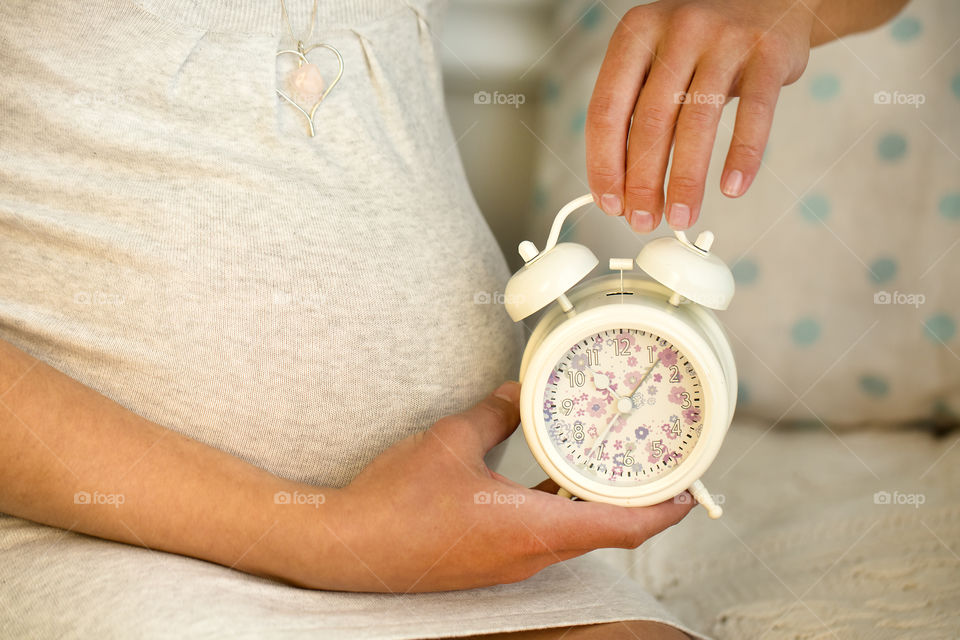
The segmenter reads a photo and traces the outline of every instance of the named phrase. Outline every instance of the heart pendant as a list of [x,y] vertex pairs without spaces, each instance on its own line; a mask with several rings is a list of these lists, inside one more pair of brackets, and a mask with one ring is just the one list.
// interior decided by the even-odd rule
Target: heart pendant
[[[312,86],[314,91],[306,91],[312,95],[319,94],[309,111],[281,89],[277,89],[278,96],[290,104],[303,114],[308,121],[310,137],[315,136],[314,117],[317,109],[341,78],[344,68],[343,59],[339,51],[331,45],[323,43],[311,45],[305,48],[298,42],[298,50],[282,50],[277,52],[277,57],[284,55],[292,55],[298,58],[295,83],[307,87]],[[323,90],[318,68],[307,60],[307,54],[318,48],[326,48],[337,56],[339,66],[337,74],[333,81]]]

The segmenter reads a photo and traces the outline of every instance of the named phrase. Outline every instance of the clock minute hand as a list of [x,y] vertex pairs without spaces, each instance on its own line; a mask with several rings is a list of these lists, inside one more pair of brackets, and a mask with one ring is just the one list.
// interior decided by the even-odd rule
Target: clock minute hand
[[618,418],[622,415],[618,410],[608,422],[603,433],[598,435],[598,436],[594,441],[594,447],[596,447],[596,443],[600,442],[602,447],[603,441],[607,438],[611,430],[613,425]]
[[[598,442],[602,443],[608,436],[617,418],[624,414],[630,413],[632,409],[632,397],[660,362],[659,356],[656,361],[650,367],[641,379],[629,394],[623,397],[618,396],[615,392],[608,388],[607,389],[617,400],[616,413],[608,423],[605,428],[603,434],[598,436],[594,441],[595,445]],[[630,408],[620,406],[624,404],[624,400],[630,402]],[[592,373],[596,374],[590,369]]]

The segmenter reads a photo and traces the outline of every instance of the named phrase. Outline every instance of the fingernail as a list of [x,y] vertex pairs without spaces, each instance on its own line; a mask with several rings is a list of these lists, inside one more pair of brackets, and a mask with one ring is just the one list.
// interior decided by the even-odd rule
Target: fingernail
[[690,220],[690,209],[687,205],[679,203],[675,203],[670,206],[668,217],[668,223],[672,228],[680,230],[685,229],[688,227]]
[[743,174],[738,170],[732,170],[727,176],[722,188],[724,194],[731,197],[736,197],[742,194],[743,178]]
[[622,204],[619,196],[612,194],[603,194],[601,198],[601,208],[609,215],[620,215],[622,211]]
[[519,398],[520,383],[514,381],[507,381],[498,387],[493,393],[493,395],[508,402],[516,402]]
[[633,229],[638,232],[648,232],[653,230],[653,217],[649,212],[641,210],[633,210],[630,223]]

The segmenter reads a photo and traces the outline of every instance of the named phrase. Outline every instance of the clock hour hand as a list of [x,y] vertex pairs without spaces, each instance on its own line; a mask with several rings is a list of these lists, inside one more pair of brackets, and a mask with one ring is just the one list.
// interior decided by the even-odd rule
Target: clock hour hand
[[592,375],[592,380],[595,387],[598,391],[606,391],[612,395],[618,402],[622,397],[610,387],[611,382],[608,376],[602,372],[596,371],[591,367],[588,368]]

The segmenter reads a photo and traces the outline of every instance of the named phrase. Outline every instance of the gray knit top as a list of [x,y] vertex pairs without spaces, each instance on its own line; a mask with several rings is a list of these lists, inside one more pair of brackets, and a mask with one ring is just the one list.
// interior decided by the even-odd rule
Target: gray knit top
[[[322,2],[319,36],[335,43],[345,60],[343,77],[317,111],[315,138],[309,138],[304,117],[274,94],[284,80],[275,51],[293,45],[281,30],[279,2],[251,2],[232,12],[228,3],[160,2],[142,9],[118,0],[87,9],[74,2],[5,9],[4,31],[25,20],[41,30],[5,45],[0,203],[0,335],[136,412],[287,478],[324,485],[342,486],[389,444],[470,405],[517,372],[518,332],[499,305],[474,303],[502,287],[508,275],[503,258],[468,189],[445,112],[429,31],[430,8],[394,2]],[[291,24],[309,25],[309,4],[291,2]],[[328,77],[335,74],[335,56],[311,55]],[[362,21],[349,29],[325,26]]]

